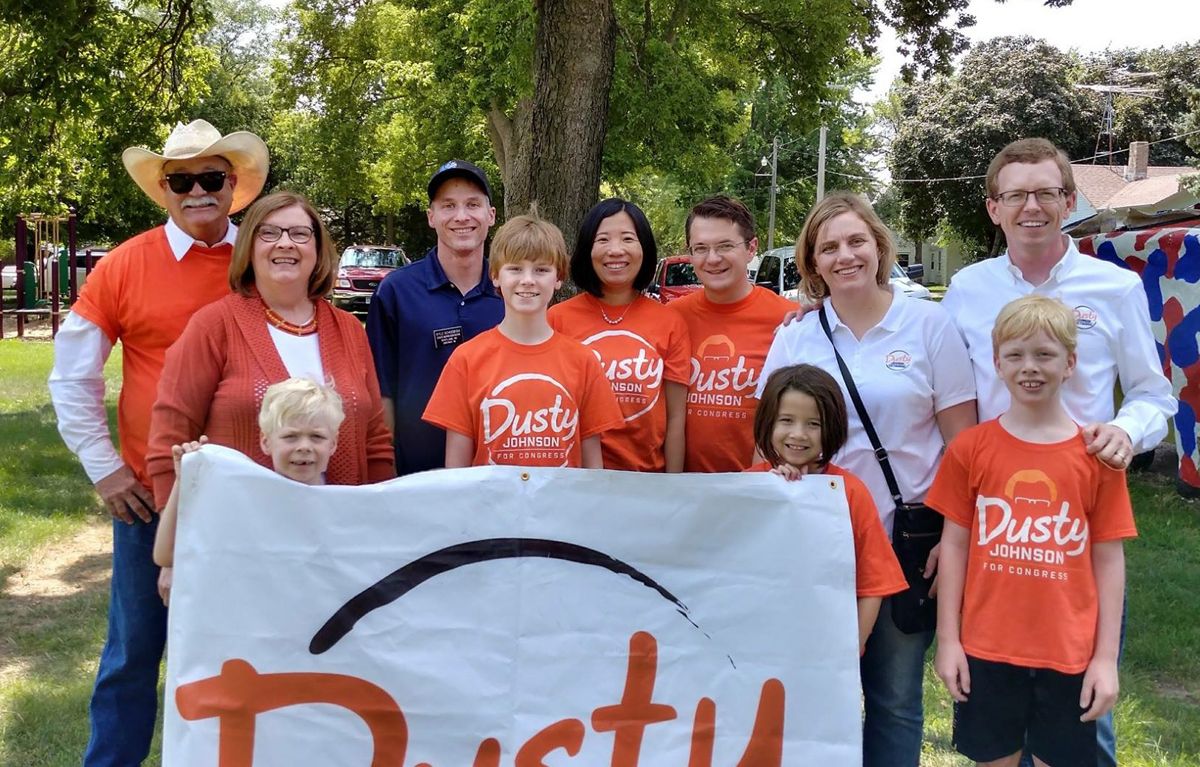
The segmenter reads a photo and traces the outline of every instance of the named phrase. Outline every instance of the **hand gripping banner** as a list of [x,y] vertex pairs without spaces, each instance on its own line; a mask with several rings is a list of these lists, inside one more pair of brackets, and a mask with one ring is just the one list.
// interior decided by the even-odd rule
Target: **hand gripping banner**
[[185,457],[174,587],[170,611],[163,764],[174,766],[517,767],[762,767],[858,764],[861,737],[853,545],[841,479],[819,476],[790,483],[770,474],[674,475],[503,467],[430,472],[374,486],[309,488],[264,470],[233,451],[210,446]]

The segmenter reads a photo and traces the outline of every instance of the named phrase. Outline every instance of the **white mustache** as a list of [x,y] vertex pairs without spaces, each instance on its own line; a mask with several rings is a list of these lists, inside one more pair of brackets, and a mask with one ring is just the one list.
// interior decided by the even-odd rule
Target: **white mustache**
[[182,208],[198,207],[208,205],[217,205],[218,202],[215,196],[210,195],[206,195],[198,198],[188,197],[182,201]]

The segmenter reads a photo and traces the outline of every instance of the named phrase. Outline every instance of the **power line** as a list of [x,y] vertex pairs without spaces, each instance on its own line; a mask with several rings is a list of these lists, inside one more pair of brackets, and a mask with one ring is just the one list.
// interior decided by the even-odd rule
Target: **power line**
[[[933,183],[976,180],[986,178],[986,174],[952,177],[908,179],[891,179],[891,183]],[[1127,148],[1070,161],[1074,164],[1081,164],[1094,160],[1129,152]],[[1147,143],[1153,145],[1176,140],[1200,133],[1200,129],[1198,129]],[[827,169],[828,174],[836,175],[847,178],[870,181],[877,181],[877,178],[844,173]]]

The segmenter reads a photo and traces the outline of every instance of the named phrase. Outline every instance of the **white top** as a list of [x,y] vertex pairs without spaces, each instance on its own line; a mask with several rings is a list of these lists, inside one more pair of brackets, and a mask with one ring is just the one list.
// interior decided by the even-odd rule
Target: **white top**
[[[51,399],[55,409],[59,431],[66,445],[79,459],[90,480],[95,483],[123,467],[124,463],[113,443],[108,424],[104,401],[105,386],[103,368],[112,350],[112,345],[102,330],[93,323],[73,313],[68,313],[54,339],[54,363],[48,382]],[[169,246],[176,260],[182,260],[196,241],[169,218],[165,226]],[[231,222],[221,243],[233,244],[236,239],[237,227]]]
[[[975,389],[967,353],[948,316],[938,304],[905,296],[893,289],[892,303],[884,317],[859,340],[839,319],[829,298],[824,303],[833,336],[889,458],[905,502],[922,502],[932,482],[945,445],[934,414],[975,398]],[[818,311],[810,311],[800,320],[780,329],[767,355],[757,393],[760,398],[770,372],[787,365],[807,363],[824,369],[840,383],[845,397],[849,424],[848,441],[832,461],[855,474],[867,485],[889,535],[895,506],[873,449],[844,384],[833,350],[821,327]]]
[[298,336],[286,333],[267,323],[267,327],[276,349],[290,377],[308,378],[320,384],[325,382],[318,341],[318,334],[314,333],[306,336]]
[[[942,304],[955,322],[968,347],[977,388],[980,422],[991,419],[1008,410],[1011,397],[996,373],[991,338],[993,324],[1004,304],[1032,293],[1058,298],[1075,311],[1078,339],[1076,370],[1060,391],[1067,413],[1080,424],[1110,423],[1127,432],[1137,453],[1152,449],[1166,436],[1168,420],[1178,409],[1169,380],[1165,377],[1151,328],[1147,298],[1137,274],[1079,252],[1073,240],[1067,238],[1068,248],[1043,285],[1034,286],[1027,282],[1007,254],[971,265],[956,274]],[[1125,398],[1114,418],[1114,387],[1119,379]]]

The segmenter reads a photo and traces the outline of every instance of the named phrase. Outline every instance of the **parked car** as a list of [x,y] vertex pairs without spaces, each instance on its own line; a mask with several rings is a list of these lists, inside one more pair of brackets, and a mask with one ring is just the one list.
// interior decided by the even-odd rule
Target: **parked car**
[[407,265],[409,261],[402,248],[393,246],[354,245],[345,249],[340,259],[333,295],[333,303],[337,307],[361,316],[367,313],[373,295],[384,278],[394,269]]
[[[748,277],[754,284],[763,286],[791,300],[798,300],[801,278],[795,263],[793,246],[772,249],[754,257],[748,266]],[[930,290],[914,281],[923,276],[923,265],[917,264],[904,267],[898,264],[893,264],[889,282],[905,295],[919,299],[932,300]]]
[[684,255],[665,257],[659,261],[652,282],[646,289],[646,294],[664,304],[685,296],[702,288],[688,256]]

